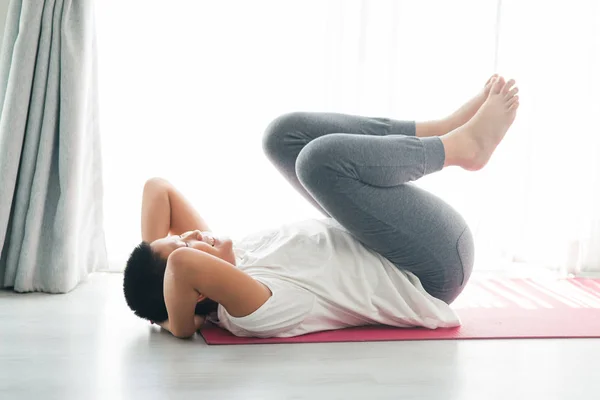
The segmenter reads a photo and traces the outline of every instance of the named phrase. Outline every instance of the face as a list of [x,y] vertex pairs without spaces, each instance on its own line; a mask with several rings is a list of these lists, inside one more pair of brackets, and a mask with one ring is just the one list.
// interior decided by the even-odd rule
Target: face
[[231,239],[214,235],[212,232],[203,232],[197,230],[184,233],[180,235],[172,235],[156,240],[150,244],[153,250],[157,252],[162,257],[166,259],[174,250],[184,247],[190,247],[208,253],[232,264],[235,265],[235,256],[233,252],[233,245]]

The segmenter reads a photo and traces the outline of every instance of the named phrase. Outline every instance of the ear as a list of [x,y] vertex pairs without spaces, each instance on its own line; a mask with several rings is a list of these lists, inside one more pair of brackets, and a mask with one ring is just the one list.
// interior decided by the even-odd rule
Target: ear
[[197,299],[197,303],[199,303],[203,301],[208,298],[206,296],[200,293],[199,292]]

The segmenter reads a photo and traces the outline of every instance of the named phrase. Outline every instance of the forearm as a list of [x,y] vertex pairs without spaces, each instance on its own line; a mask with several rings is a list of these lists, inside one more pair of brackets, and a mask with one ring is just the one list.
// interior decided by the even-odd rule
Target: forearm
[[167,181],[159,178],[153,178],[148,181],[144,187],[142,206],[142,240],[150,242],[163,237],[169,234],[181,234],[185,232],[196,230],[207,231],[211,230],[204,218],[196,211],[192,205],[183,195],[183,194]]
[[164,289],[164,296],[169,318],[169,330],[175,336],[181,338],[187,338],[193,335],[198,328],[198,322],[195,318],[195,309],[197,302],[198,292],[191,287],[189,283],[177,277],[173,272],[168,269],[165,274]]
[[141,220],[141,226],[142,240],[146,242],[150,243],[157,239],[165,237],[169,233],[171,226],[171,211],[169,195],[166,185],[156,179],[151,179],[145,184],[143,194]]

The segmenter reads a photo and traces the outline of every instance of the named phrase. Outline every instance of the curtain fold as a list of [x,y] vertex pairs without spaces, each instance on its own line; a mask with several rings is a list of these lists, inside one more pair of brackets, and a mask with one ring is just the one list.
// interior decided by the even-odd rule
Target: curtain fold
[[93,0],[55,0],[35,1],[11,0],[0,60],[0,242],[0,284],[20,292],[39,291],[63,293],[70,291],[91,272],[106,265],[106,249],[103,228],[102,202],[103,198],[98,120],[96,48]]

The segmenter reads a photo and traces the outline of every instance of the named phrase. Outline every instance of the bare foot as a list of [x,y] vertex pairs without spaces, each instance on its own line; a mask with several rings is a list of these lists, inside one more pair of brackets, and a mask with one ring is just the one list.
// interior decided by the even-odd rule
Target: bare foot
[[478,94],[464,104],[456,111],[449,116],[445,118],[438,120],[423,122],[418,122],[416,128],[416,136],[420,137],[435,136],[442,136],[467,123],[476,113],[486,100],[488,96],[494,79],[498,77],[498,74],[493,74],[488,80],[484,86]]
[[450,116],[446,118],[451,129],[452,130],[457,128],[463,125],[471,119],[477,112],[484,103],[488,96],[494,80],[498,77],[498,74],[493,74],[488,80],[481,91],[474,97],[468,101]]
[[506,81],[501,77],[493,80],[489,93],[483,104],[471,119],[467,123],[451,132],[441,138],[446,150],[446,162],[445,166],[456,165],[468,170],[474,171],[483,168],[488,162],[497,146],[502,140],[515,118],[517,109],[519,105],[519,100],[517,94],[518,88],[514,86],[515,80]]

